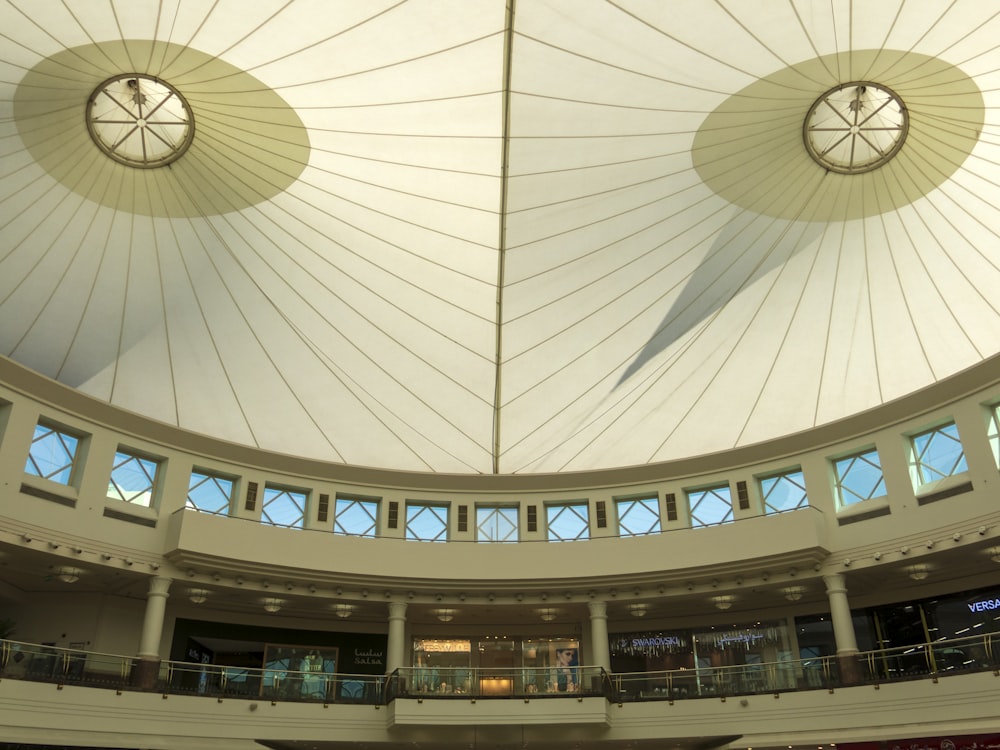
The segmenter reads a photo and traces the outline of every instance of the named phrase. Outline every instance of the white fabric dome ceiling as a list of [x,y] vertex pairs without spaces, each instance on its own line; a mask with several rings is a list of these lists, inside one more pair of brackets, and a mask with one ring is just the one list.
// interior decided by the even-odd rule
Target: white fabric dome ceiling
[[[978,1],[637,0],[258,0],[3,0],[0,9],[3,127],[0,150],[0,354],[102,400],[190,430],[262,448],[350,464],[442,472],[549,472],[641,464],[729,449],[831,422],[925,387],[999,352],[1000,12]],[[163,78],[188,98],[197,125],[190,150],[168,168],[138,169],[113,162],[90,141],[84,122],[88,98],[102,80],[132,72]],[[801,129],[809,107],[825,90],[852,81],[874,81],[896,90],[909,111],[909,134],[898,156],[863,176],[828,173],[806,154]]]

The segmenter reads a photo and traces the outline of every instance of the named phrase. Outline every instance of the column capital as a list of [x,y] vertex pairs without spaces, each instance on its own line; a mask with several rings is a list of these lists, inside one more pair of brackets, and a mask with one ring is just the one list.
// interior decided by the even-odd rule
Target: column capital
[[588,608],[591,618],[600,617],[607,618],[607,602],[603,600],[595,599],[588,602]]
[[389,619],[405,619],[407,608],[407,602],[397,601],[390,601],[388,604]]
[[163,576],[152,576],[150,579],[148,594],[150,596],[161,596],[165,597],[169,596],[169,588],[173,581],[171,578]]
[[847,593],[846,580],[846,575],[842,573],[830,573],[822,576],[825,584],[827,593]]

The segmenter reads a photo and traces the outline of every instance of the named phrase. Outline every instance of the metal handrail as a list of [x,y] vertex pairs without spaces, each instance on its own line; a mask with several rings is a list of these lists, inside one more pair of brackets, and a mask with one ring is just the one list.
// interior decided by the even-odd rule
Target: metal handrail
[[733,665],[721,665],[655,672],[615,673],[613,677],[618,701],[665,700],[827,689],[844,686],[910,680],[952,674],[1000,669],[1000,663],[995,656],[1000,633],[986,633],[979,635],[842,655],[829,655],[803,659]]
[[518,697],[527,699],[549,697],[607,697],[611,694],[609,674],[600,666],[575,666],[563,668],[545,667],[458,668],[418,666],[398,669],[391,674],[389,693],[393,698],[487,698]]
[[121,691],[155,691],[169,694],[295,702],[383,704],[399,699],[407,699],[576,698],[602,697],[615,702],[685,699],[828,689],[852,685],[873,684],[990,670],[1000,674],[1000,633],[985,634],[844,655],[736,665],[721,665],[667,671],[610,673],[598,666],[574,666],[560,675],[554,667],[484,668],[401,668],[388,675],[350,674],[148,660],[126,656],[0,639],[0,678],[117,689]]

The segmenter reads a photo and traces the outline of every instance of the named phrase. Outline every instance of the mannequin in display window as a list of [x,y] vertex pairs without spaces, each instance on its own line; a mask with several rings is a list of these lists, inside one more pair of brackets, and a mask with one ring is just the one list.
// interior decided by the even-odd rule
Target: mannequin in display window
[[300,669],[303,674],[302,679],[301,693],[305,696],[318,697],[323,695],[325,686],[323,677],[319,674],[323,671],[323,660],[321,655],[317,651],[313,650],[308,653],[302,660]]

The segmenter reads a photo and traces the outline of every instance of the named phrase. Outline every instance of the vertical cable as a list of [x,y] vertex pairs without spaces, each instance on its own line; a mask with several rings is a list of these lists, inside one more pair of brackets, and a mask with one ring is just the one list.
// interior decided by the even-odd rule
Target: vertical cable
[[502,144],[500,186],[499,232],[497,260],[495,368],[495,384],[493,414],[493,430],[492,469],[494,474],[499,473],[501,438],[502,355],[502,339],[506,238],[506,221],[509,175],[511,78],[512,66],[513,28],[515,9],[515,0],[507,0],[504,39],[504,51],[502,93]]

